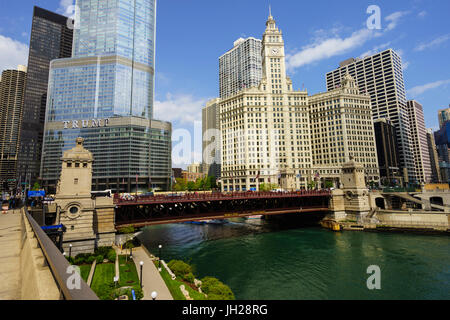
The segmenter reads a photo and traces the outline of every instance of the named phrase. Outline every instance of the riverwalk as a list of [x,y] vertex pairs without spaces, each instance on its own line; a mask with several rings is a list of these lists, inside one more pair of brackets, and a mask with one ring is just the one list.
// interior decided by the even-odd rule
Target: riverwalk
[[140,278],[140,261],[144,261],[143,270],[143,277],[142,281],[144,296],[143,300],[152,300],[151,295],[153,291],[157,292],[157,300],[173,300],[173,298],[170,293],[170,292],[161,276],[153,261],[147,253],[142,247],[138,247],[133,249],[133,261],[135,262],[136,268]]
[[20,251],[21,219],[21,215],[19,210],[9,210],[7,214],[0,214],[0,284],[0,300],[19,300],[21,297],[21,293],[20,258]]

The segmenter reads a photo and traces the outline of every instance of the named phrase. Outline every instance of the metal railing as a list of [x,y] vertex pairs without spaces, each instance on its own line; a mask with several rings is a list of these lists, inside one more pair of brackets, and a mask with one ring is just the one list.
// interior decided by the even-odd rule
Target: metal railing
[[331,192],[328,190],[304,190],[306,191],[282,192],[240,192],[218,193],[175,193],[168,195],[140,196],[135,196],[121,197],[117,194],[114,195],[114,204],[129,204],[152,203],[184,201],[209,200],[229,200],[233,199],[282,198],[294,197],[313,196],[330,196]]
[[26,217],[31,226],[38,241],[41,249],[55,281],[62,295],[65,300],[100,300],[91,289],[84,281],[83,279],[80,279],[80,287],[78,288],[69,289],[67,285],[73,273],[68,272],[70,265],[67,260],[52,241],[45,233],[38,224],[28,212],[25,206],[24,208]]

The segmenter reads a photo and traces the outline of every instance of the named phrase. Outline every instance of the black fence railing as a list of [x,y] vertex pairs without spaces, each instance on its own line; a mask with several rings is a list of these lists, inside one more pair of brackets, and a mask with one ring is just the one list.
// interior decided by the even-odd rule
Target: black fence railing
[[26,217],[34,232],[56,283],[62,295],[64,300],[99,300],[96,295],[86,283],[83,279],[79,278],[79,286],[77,286],[78,281],[72,282],[73,272],[69,272],[70,268],[70,264],[64,256],[29,213],[25,206],[24,208]]

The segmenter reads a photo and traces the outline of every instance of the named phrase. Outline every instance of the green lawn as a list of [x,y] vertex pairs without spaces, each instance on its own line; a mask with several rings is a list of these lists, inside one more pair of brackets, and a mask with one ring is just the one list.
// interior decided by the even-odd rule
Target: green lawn
[[[167,270],[162,266],[161,265],[162,270],[161,275],[167,286],[174,300],[186,300],[180,289],[180,285],[185,285],[186,290],[189,292],[189,296],[195,300],[206,300],[206,297],[202,294],[195,290],[194,290],[186,284],[177,278],[173,281]],[[157,269],[159,265],[157,261],[153,261]]]
[[86,264],[84,265],[79,265],[80,269],[80,273],[82,278],[86,283],[91,269],[92,264]]
[[102,286],[107,285],[114,285],[115,269],[115,264],[111,263],[105,263],[103,264],[97,264],[96,267],[94,274],[93,279],[91,286],[91,289],[101,298],[102,295],[102,291],[106,291],[104,289],[100,290]]
[[119,270],[120,274],[119,285],[121,287],[127,286],[131,286],[136,288],[140,288],[140,283],[137,269],[135,264],[133,260],[128,259],[127,263],[125,255],[119,255]]

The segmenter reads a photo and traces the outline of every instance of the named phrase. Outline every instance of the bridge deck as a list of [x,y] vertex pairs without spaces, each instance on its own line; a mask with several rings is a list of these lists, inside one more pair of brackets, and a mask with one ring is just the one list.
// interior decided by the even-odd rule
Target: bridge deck
[[331,192],[327,190],[318,190],[316,191],[281,192],[247,192],[225,193],[196,194],[192,193],[182,195],[174,193],[173,195],[137,196],[132,196],[129,198],[118,197],[117,193],[114,197],[114,203],[119,206],[150,204],[177,203],[196,202],[230,200],[262,199],[279,198],[290,198],[313,197],[331,196]]
[[0,284],[0,300],[19,300],[21,297],[21,292],[20,259],[21,225],[21,215],[18,210],[15,211],[11,210],[6,214],[0,214]]

